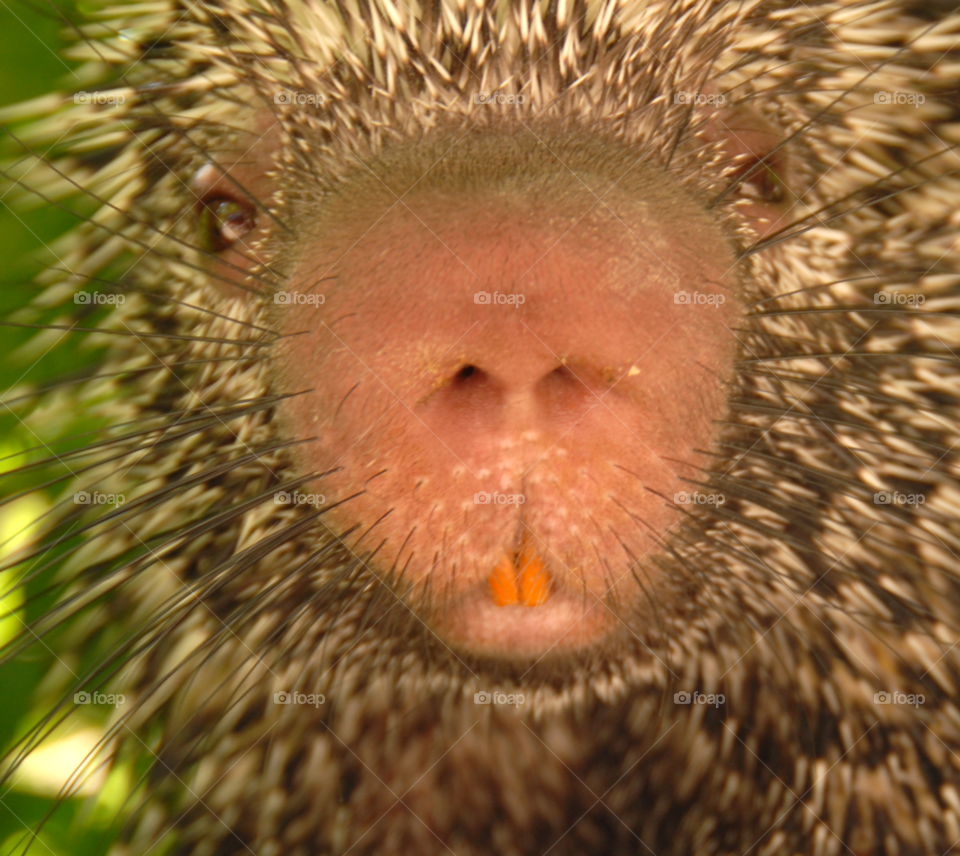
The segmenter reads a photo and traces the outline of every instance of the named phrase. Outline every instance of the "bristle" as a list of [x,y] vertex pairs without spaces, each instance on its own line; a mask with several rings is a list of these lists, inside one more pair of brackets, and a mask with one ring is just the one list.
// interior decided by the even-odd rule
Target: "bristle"
[[[149,796],[115,852],[232,853],[435,853],[440,828],[454,853],[867,854],[951,853],[960,832],[960,486],[960,165],[956,97],[960,82],[960,13],[929,22],[915,9],[893,2],[729,3],[722,0],[439,0],[435,3],[344,0],[158,0],[99,9],[71,49],[81,79],[110,103],[52,95],[0,110],[0,123],[12,130],[3,186],[20,205],[56,205],[76,216],[79,225],[51,245],[37,300],[2,323],[8,330],[37,331],[17,356],[34,360],[67,338],[104,354],[89,373],[4,393],[0,403],[19,418],[35,449],[4,471],[11,499],[62,486],[34,541],[0,567],[60,598],[1,651],[10,658],[37,644],[96,653],[88,671],[49,679],[50,714],[11,751],[12,760],[51,734],[75,691],[121,685],[128,701],[112,722],[102,751],[109,761],[127,753],[152,765]],[[659,624],[637,628],[626,611],[617,616],[638,642],[619,659],[583,656],[561,674],[523,676],[529,717],[480,726],[464,715],[486,672],[427,633],[421,619],[445,594],[395,568],[396,586],[378,576],[376,530],[333,536],[321,511],[276,502],[274,496],[323,477],[296,471],[287,439],[278,426],[270,363],[279,340],[261,296],[282,281],[284,267],[259,243],[239,247],[255,271],[225,264],[215,274],[196,234],[192,177],[224,148],[248,150],[255,113],[275,119],[283,141],[275,173],[292,179],[257,207],[280,233],[291,231],[300,184],[321,196],[361,160],[444,127],[484,128],[515,115],[508,103],[477,104],[480,91],[525,96],[523,115],[630,144],[727,219],[735,185],[700,138],[696,111],[674,95],[707,87],[762,110],[798,158],[788,217],[763,240],[742,227],[744,275],[753,285],[727,417],[700,486],[725,494],[724,506],[691,510],[655,560],[679,589],[675,604],[655,600],[632,556],[629,567]],[[527,551],[495,569],[490,591],[498,605],[543,603],[551,585],[543,560]],[[95,317],[73,297],[94,282],[128,299]],[[672,708],[673,692],[694,687],[727,698],[723,708]],[[272,702],[275,693],[299,691],[327,698],[310,714]],[[921,313],[876,302],[875,293],[897,290],[925,298]],[[911,711],[873,704],[880,690],[925,696]],[[122,508],[76,505],[78,491],[125,496]],[[925,96],[915,108],[887,109],[876,97],[892,91]],[[320,99],[309,112],[273,98],[291,89]],[[923,494],[921,505],[876,504],[881,491]],[[566,830],[541,848],[531,831]],[[410,817],[380,822],[401,800]]]

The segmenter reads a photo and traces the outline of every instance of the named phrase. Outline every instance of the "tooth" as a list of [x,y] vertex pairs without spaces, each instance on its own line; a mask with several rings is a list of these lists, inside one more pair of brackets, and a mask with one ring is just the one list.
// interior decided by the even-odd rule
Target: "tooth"
[[518,596],[515,579],[514,564],[510,557],[504,556],[497,565],[489,578],[491,592],[494,603],[498,606],[504,606],[518,603]]
[[530,607],[539,606],[547,601],[550,591],[550,577],[543,561],[532,547],[525,543],[515,560],[506,555],[500,560],[488,580],[495,605],[502,606],[519,604]]
[[522,605],[530,607],[538,606],[546,602],[549,596],[549,574],[545,567],[542,559],[529,547],[524,547],[518,559],[518,566],[521,572],[519,582],[519,600]]

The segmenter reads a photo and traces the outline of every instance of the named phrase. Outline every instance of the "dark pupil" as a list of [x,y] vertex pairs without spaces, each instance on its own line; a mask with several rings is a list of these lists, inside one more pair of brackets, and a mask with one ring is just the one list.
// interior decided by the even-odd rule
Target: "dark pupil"
[[772,168],[765,166],[762,171],[761,194],[766,201],[773,202],[780,202],[783,198],[783,190],[776,174]]
[[[204,204],[201,213],[201,223],[207,248],[214,252],[219,252],[227,248],[234,242],[235,236],[249,230],[250,216],[246,208],[235,200],[227,199],[219,199]],[[224,236],[224,228],[228,223],[231,227],[232,236]]]
[[218,224],[222,226],[223,224],[228,223],[235,225],[242,223],[246,217],[246,213],[238,203],[230,200],[224,200],[217,205],[215,213]]
[[783,188],[774,169],[765,163],[758,166],[758,161],[746,169],[746,178],[742,187],[746,195],[767,202],[776,203],[783,201]]

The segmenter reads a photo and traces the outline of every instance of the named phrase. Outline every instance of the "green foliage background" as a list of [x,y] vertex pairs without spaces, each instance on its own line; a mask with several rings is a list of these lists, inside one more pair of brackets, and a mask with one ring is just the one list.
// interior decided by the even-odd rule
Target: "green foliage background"
[[[0,107],[34,98],[54,90],[73,91],[83,88],[71,70],[76,66],[59,54],[68,43],[69,21],[78,21],[76,6],[67,0],[0,0]],[[54,800],[13,783],[0,788],[0,855],[27,852],[52,856],[96,856],[107,851],[113,811],[104,811],[104,799],[69,799],[52,813],[38,837],[31,835],[54,805]],[[8,320],[11,312],[28,302],[37,290],[29,281],[39,268],[37,255],[43,246],[72,226],[75,219],[68,213],[47,207],[24,211],[12,201],[14,196],[0,188],[0,319]],[[54,661],[42,646],[34,646],[27,654],[0,668],[0,745],[8,749],[37,720],[37,688]],[[22,358],[17,349],[32,336],[29,331],[0,326],[0,401],[10,387],[26,382],[45,384],[91,361],[90,353],[80,349],[82,336],[68,335],[42,357]],[[22,464],[25,458],[8,458],[13,452],[39,445],[53,438],[32,436],[5,404],[0,404],[0,474]],[[10,638],[10,624],[21,627],[50,604],[42,597],[12,618],[0,621],[0,641]],[[0,500],[34,486],[38,477],[11,476],[0,480]],[[21,526],[5,505],[0,505],[0,542]],[[4,160],[14,148],[6,127],[0,125],[0,139]],[[93,652],[75,652],[74,670]],[[42,579],[27,589],[27,598],[41,589]],[[105,790],[117,791],[117,779],[112,776]],[[127,793],[109,800],[115,810]],[[62,485],[50,489],[47,500],[53,500]]]

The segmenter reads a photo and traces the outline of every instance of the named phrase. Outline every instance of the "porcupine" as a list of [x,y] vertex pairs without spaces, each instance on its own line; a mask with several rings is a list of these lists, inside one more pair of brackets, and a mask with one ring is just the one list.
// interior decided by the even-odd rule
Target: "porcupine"
[[[64,493],[36,545],[20,555],[23,585],[49,571],[62,598],[6,647],[10,658],[39,643],[98,652],[94,667],[62,683],[63,701],[12,753],[15,759],[40,742],[80,688],[120,686],[129,701],[114,719],[103,752],[150,759],[145,802],[132,816],[116,852],[145,853],[159,842],[175,853],[365,853],[944,854],[960,840],[957,557],[957,255],[956,56],[960,16],[932,5],[732,3],[269,3],[168,1],[103,9],[71,51],[111,100],[46,99],[4,115],[17,156],[3,173],[25,198],[69,208],[76,197],[95,203],[96,213],[56,245],[36,303],[10,321],[54,328],[38,337],[85,335],[106,350],[94,375],[4,396],[36,436],[81,410],[105,425],[79,449],[44,448]],[[447,291],[476,313],[468,292],[498,276],[479,265],[505,248],[531,270],[555,247],[569,253],[541,279],[510,278],[503,295],[525,293],[524,317],[531,338],[608,328],[612,347],[626,348],[612,315],[624,315],[637,341],[621,363],[592,370],[561,347],[544,411],[563,428],[535,453],[517,483],[463,463],[461,504],[412,449],[411,429],[389,405],[430,429],[434,456],[476,450],[464,437],[509,398],[508,370],[526,371],[526,331],[504,318],[462,347],[470,323],[446,330]],[[567,447],[561,441],[611,388],[635,378],[642,393],[602,404],[607,423],[630,421],[637,400],[679,444],[665,484],[641,449],[670,447],[656,429],[601,453],[589,434]],[[506,592],[498,585],[493,508],[472,503],[475,490],[516,487],[528,495],[511,505]],[[574,553],[537,507],[546,507],[593,549],[596,566],[562,561]],[[602,257],[653,283],[635,311]],[[713,303],[687,306],[662,285],[658,264]],[[571,602],[571,579],[582,583],[583,613],[566,622],[544,609]],[[124,493],[123,506],[76,506],[76,490]],[[107,313],[73,295],[98,291],[127,297]],[[289,311],[269,295],[297,290],[320,298]],[[523,695],[523,705],[476,705],[475,692]],[[323,705],[277,704],[277,693],[323,694]],[[302,490],[325,501],[277,505],[277,493]],[[442,363],[423,395],[404,403],[405,390]],[[579,465],[571,476],[548,452],[558,443]],[[913,706],[875,703],[888,692],[924,699]],[[603,314],[597,322],[577,289],[584,284]],[[410,255],[405,240],[414,221],[425,230]]]

